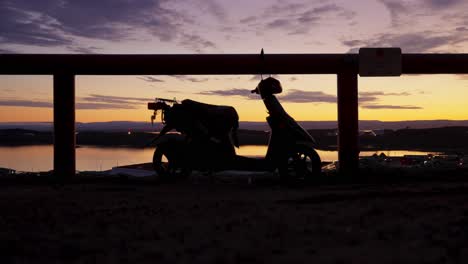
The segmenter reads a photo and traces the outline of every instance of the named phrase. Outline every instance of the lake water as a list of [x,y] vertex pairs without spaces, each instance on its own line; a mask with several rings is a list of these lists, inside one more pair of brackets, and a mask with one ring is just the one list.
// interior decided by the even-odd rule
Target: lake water
[[[106,148],[100,147],[84,146],[77,149],[77,170],[82,171],[99,171],[108,170],[115,166],[151,162],[154,150],[153,148],[147,148],[143,149],[118,147]],[[52,169],[53,165],[53,145],[42,145],[40,146],[0,147],[0,167],[9,168],[21,171],[47,171]],[[360,156],[369,156],[375,153],[379,154],[382,152],[389,156],[418,155],[425,155],[430,152],[398,150],[394,150],[386,151],[361,151]],[[259,157],[265,156],[267,146],[242,146],[236,151],[240,155]],[[318,152],[323,161],[334,161],[338,159],[338,155],[337,151],[319,151]]]

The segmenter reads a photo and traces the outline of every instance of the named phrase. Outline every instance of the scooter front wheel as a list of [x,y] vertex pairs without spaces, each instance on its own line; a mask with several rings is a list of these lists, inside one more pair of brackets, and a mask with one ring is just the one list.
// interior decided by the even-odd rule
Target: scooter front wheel
[[175,162],[166,156],[162,148],[157,147],[153,155],[153,167],[157,175],[158,179],[171,179],[188,177],[191,173],[191,170],[177,166]]
[[311,147],[304,145],[296,145],[283,157],[278,168],[279,173],[282,180],[289,181],[306,180],[310,180],[320,176],[321,172],[321,160],[317,152]]

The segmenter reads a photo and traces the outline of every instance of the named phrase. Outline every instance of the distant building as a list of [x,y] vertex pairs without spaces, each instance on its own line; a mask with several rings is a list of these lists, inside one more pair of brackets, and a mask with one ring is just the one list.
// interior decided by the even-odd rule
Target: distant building
[[0,168],[0,175],[8,175],[15,174],[16,172],[15,170],[6,168]]

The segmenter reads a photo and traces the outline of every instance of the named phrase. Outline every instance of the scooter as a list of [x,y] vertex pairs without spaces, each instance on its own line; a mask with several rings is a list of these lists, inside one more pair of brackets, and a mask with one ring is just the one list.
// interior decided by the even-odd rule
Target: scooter
[[[237,113],[233,107],[212,105],[202,103],[190,100],[185,100],[180,103],[174,100],[156,98],[155,102],[148,103],[148,109],[153,110],[152,122],[156,117],[157,111],[162,110],[161,119],[164,126],[155,140],[156,147],[153,157],[153,165],[158,177],[168,177],[187,176],[193,170],[211,172],[227,170],[256,171],[273,171],[278,170],[281,179],[286,180],[311,179],[321,174],[321,160],[314,148],[316,144],[314,138],[291,117],[287,113],[281,105],[275,95],[282,92],[281,82],[270,77],[261,81],[252,92],[261,96],[269,115],[266,119],[271,129],[266,158],[253,158],[236,155],[235,147],[239,147],[237,136],[238,120]],[[174,129],[179,133],[168,133]]]

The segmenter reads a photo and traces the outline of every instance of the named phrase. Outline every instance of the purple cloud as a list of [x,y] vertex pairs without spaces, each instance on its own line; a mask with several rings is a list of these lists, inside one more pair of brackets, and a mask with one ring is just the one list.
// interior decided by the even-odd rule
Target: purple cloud
[[[63,47],[72,52],[85,53],[94,53],[96,48],[79,45],[80,37],[99,40],[114,41],[130,40],[134,38],[136,32],[145,32],[161,41],[176,41],[186,47],[199,51],[205,47],[213,47],[214,43],[205,39],[201,36],[191,33],[185,33],[185,25],[195,23],[188,14],[180,12],[173,8],[166,7],[168,0],[150,0],[126,1],[102,0],[98,1],[86,0],[75,1],[53,0],[30,1],[26,0],[19,0],[15,1],[4,1],[0,3],[0,44],[37,46],[46,47]],[[203,1],[209,12],[219,17],[223,16],[223,9],[213,0]]]
[[70,45],[73,43],[70,39],[63,35],[56,20],[49,15],[27,8],[23,8],[21,3],[15,3],[15,5],[7,1],[0,3],[0,44],[16,44],[42,46],[55,46]]
[[221,5],[215,0],[203,0],[198,2],[201,4],[204,10],[205,10],[210,14],[217,18],[218,20],[223,21],[226,19],[227,13],[224,7]]
[[457,74],[458,79],[463,80],[464,80],[468,81],[468,74],[459,74],[458,76]]
[[268,23],[267,23],[266,27],[270,29],[281,28],[287,28],[292,26],[292,24],[290,20],[286,19],[277,19],[272,21]]
[[351,20],[356,16],[355,12],[344,8],[335,4],[324,4],[316,6],[312,6],[308,3],[279,3],[273,5],[265,10],[262,14],[256,17],[248,17],[242,20],[243,23],[249,23],[253,21],[259,22],[256,26],[258,32],[262,32],[266,30],[274,29],[286,31],[287,35],[301,35],[309,33],[311,28],[318,25],[322,21],[328,21],[332,17],[341,18],[347,20]]
[[337,99],[335,95],[327,94],[323,92],[319,91],[306,91],[294,89],[290,89],[288,93],[286,95],[280,96],[279,97],[280,100],[284,102],[297,103],[336,103]]
[[149,102],[154,100],[154,98],[129,97],[115,96],[106,95],[92,94],[88,95],[90,96],[78,98],[80,101],[93,102],[99,102],[103,103],[128,105],[129,104],[136,104],[139,102]]
[[258,18],[254,16],[251,16],[244,18],[238,21],[243,24],[248,24],[252,22],[255,22],[257,19]]
[[198,94],[205,95],[225,96],[236,96],[243,97],[247,99],[259,99],[259,96],[250,92],[252,91],[248,89],[236,88],[232,88],[234,89],[224,90],[219,90],[203,91]]
[[99,51],[103,49],[97,47],[91,46],[88,47],[84,46],[69,46],[67,47],[70,51],[82,54],[97,54],[98,52]]
[[138,77],[136,78],[144,81],[153,83],[158,82],[163,82],[165,81],[151,76],[140,76],[142,77]]
[[182,81],[187,81],[196,83],[201,82],[205,82],[209,80],[208,78],[197,78],[186,75],[170,75],[173,77]]
[[37,101],[21,100],[0,100],[0,106],[20,107],[27,107],[46,108],[52,108],[53,106],[54,105],[50,102]]
[[[248,80],[253,81],[260,82],[262,79],[262,75],[260,74],[254,74],[256,75],[252,75],[252,77]],[[272,75],[270,76],[276,79],[279,79],[280,77],[280,75],[274,74]],[[263,74],[263,78],[269,77],[270,75],[268,74]]]
[[217,47],[214,42],[205,39],[198,35],[192,34],[182,34],[181,40],[180,43],[181,45],[197,52],[197,53],[201,53],[203,51],[207,49],[216,49]]
[[380,0],[381,3],[386,7],[390,14],[391,22],[393,27],[397,27],[404,23],[400,20],[404,17],[411,11],[411,9],[408,4],[409,3],[399,0]]
[[[336,95],[325,93],[321,91],[307,91],[295,89],[289,89],[286,95],[278,95],[278,99],[282,102],[293,103],[337,103],[337,99]],[[377,91],[372,92],[363,92],[359,93],[359,102],[361,108],[370,109],[422,109],[422,107],[405,105],[401,106],[395,105],[383,105],[375,104],[384,96],[406,96],[411,94],[407,92],[393,93],[388,93]],[[235,89],[205,91],[198,93],[203,95],[224,96],[232,96],[241,97],[248,99],[258,100],[259,96],[255,94],[251,94],[249,89],[233,88]]]
[[[155,100],[152,98],[126,97],[92,94],[85,97],[77,98],[76,109],[85,110],[115,109],[137,109],[149,102]],[[23,107],[46,108],[53,108],[53,103],[48,101],[32,100],[12,99],[8,98],[0,99],[0,106]]]
[[412,94],[408,92],[391,93],[387,93],[379,91],[374,91],[370,92],[359,92],[359,95],[364,97],[369,96],[408,96]]
[[403,106],[397,105],[380,105],[370,104],[360,105],[361,108],[370,109],[395,109],[393,110],[401,109],[412,110],[423,109],[423,108],[418,106],[404,105]]
[[436,9],[445,8],[457,5],[462,3],[466,1],[463,0],[424,0],[424,3],[431,7]]
[[423,31],[425,32],[414,33],[392,34],[384,34],[373,38],[361,40],[355,39],[341,41],[343,45],[350,47],[350,51],[356,51],[357,49],[356,45],[367,47],[401,47],[404,53],[419,53],[430,52],[448,45],[455,45],[466,41],[465,35],[457,34],[444,34],[446,33],[439,34],[429,31]]
[[12,50],[6,49],[1,48],[3,49],[0,49],[0,54],[5,54],[16,53]]
[[[320,91],[305,91],[294,89],[290,89],[288,93],[284,95],[278,97],[282,102],[297,103],[336,103],[336,96],[324,93]],[[219,90],[205,91],[198,93],[204,95],[229,96],[236,96],[243,97],[247,99],[252,99],[256,100],[260,99],[259,95],[250,93],[252,89],[233,88],[228,90]]]

